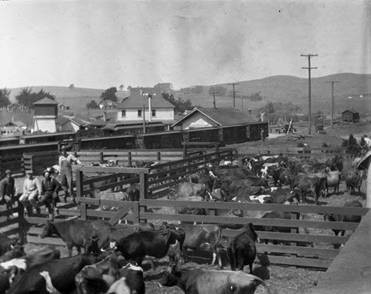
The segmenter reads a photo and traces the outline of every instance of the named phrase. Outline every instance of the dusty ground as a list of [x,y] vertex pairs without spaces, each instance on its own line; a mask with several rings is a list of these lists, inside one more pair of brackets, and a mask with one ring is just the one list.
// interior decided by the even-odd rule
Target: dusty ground
[[[263,142],[251,142],[230,146],[235,148],[241,153],[245,154],[258,153],[264,153],[265,149],[274,152],[286,151],[288,147],[297,147],[298,142],[303,142],[314,148],[320,148],[324,142],[331,147],[336,147],[341,146],[342,141],[342,137],[348,137],[350,133],[355,134],[366,134],[371,132],[371,123],[361,123],[359,124],[343,124],[337,125],[332,129],[326,129],[327,134],[317,134],[310,136],[305,135],[306,131],[305,128],[298,128],[298,133],[295,135],[274,137]],[[282,294],[309,293],[316,284],[322,273],[321,271],[292,267],[270,266],[267,268],[270,278],[265,282],[270,288],[272,293]],[[184,293],[177,287],[160,287],[159,283],[151,280],[158,278],[160,272],[166,269],[166,263],[160,262],[159,266],[154,270],[146,270],[145,275],[147,280],[146,285],[146,293],[161,294],[169,293],[173,294]],[[340,188],[341,192],[337,195],[332,195],[326,199],[322,199],[322,205],[341,206],[348,200],[359,200],[364,203],[364,195],[351,195],[345,191],[345,186],[343,182]],[[35,250],[38,246],[30,244],[26,246],[27,251]],[[205,267],[209,269],[213,267],[207,265],[187,264],[187,266]],[[22,179],[16,181],[18,188],[21,188]],[[321,216],[308,215],[307,218],[314,219]],[[65,248],[60,248],[64,257],[67,253]],[[264,290],[259,288],[257,293],[265,293]],[[329,153],[322,156],[331,156]],[[361,191],[365,191],[364,185]],[[349,166],[348,162],[344,166]]]

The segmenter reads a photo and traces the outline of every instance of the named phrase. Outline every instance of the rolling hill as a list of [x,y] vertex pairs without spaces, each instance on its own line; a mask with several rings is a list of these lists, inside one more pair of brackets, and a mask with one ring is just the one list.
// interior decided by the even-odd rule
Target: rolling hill
[[[313,111],[322,111],[329,112],[331,107],[331,91],[330,84],[325,82],[331,80],[335,80],[340,82],[335,85],[335,96],[336,110],[340,112],[347,108],[353,108],[361,112],[371,112],[371,74],[364,74],[342,73],[314,78],[312,80],[312,107]],[[250,108],[255,109],[260,107],[269,101],[274,102],[291,102],[301,107],[305,111],[307,110],[308,100],[308,82],[306,78],[300,78],[292,76],[272,76],[266,78],[248,81],[240,81],[236,87],[236,95],[247,96],[259,91],[264,100],[256,102],[247,100],[244,103],[244,109]],[[177,92],[177,96],[183,99],[190,99],[194,105],[198,105],[212,107],[212,97],[208,94],[209,86],[202,86],[202,92],[198,94],[193,93],[187,88]],[[228,84],[219,84],[227,89],[227,96],[217,97],[217,105],[222,106],[232,106],[232,86]],[[237,99],[236,103],[237,107],[242,108],[242,103],[241,99]],[[353,99],[347,99],[350,95]],[[359,97],[363,94],[363,98]]]
[[[313,112],[320,110],[325,112],[329,112],[331,107],[331,94],[329,80],[335,80],[340,82],[335,85],[336,112],[341,112],[345,109],[352,108],[362,113],[371,112],[371,74],[340,73],[321,77],[312,78],[312,106]],[[265,78],[247,81],[240,81],[236,87],[236,92],[238,96],[247,96],[259,92],[263,99],[260,101],[252,101],[245,99],[236,99],[236,107],[243,110],[260,108],[268,102],[291,102],[301,107],[301,109],[306,113],[308,102],[308,86],[306,78],[300,78],[292,76],[271,76]],[[85,109],[87,103],[92,100],[98,101],[103,89],[58,87],[54,86],[32,86],[32,90],[37,91],[43,89],[55,95],[58,102],[69,105],[73,111],[77,112]],[[195,87],[190,87],[175,91],[175,98],[190,99],[193,105],[198,105],[206,107],[212,107],[212,98],[208,93],[210,85],[197,86],[198,90],[194,91]],[[227,89],[227,95],[216,98],[217,106],[222,107],[232,107],[232,86],[228,84],[219,84]],[[15,88],[11,90],[11,100],[15,102],[15,97],[22,88]],[[126,92],[121,92],[117,95],[122,98],[129,94]],[[352,99],[347,98],[351,95]]]

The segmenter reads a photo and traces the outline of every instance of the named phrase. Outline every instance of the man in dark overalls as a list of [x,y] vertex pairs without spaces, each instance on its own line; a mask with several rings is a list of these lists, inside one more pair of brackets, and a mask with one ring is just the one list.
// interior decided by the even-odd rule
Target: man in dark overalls
[[53,220],[54,216],[54,210],[55,208],[57,213],[57,206],[56,208],[57,199],[58,197],[57,192],[59,188],[59,183],[53,178],[51,176],[49,171],[45,171],[44,174],[44,178],[41,183],[41,194],[39,198],[39,205],[44,205],[47,207],[49,215],[49,219]]
[[5,171],[5,178],[3,178],[0,182],[0,204],[6,204],[7,210],[10,212],[12,208],[12,205],[15,200],[14,198],[15,194],[15,183],[14,179],[11,174],[11,172],[9,169]]

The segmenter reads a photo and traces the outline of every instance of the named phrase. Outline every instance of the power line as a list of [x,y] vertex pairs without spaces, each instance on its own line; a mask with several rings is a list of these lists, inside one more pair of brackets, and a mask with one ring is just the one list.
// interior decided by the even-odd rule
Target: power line
[[333,81],[328,81],[325,83],[330,83],[331,85],[331,127],[333,127],[334,117],[334,88],[335,83],[340,83],[339,81],[331,80]]
[[233,108],[235,108],[236,104],[236,100],[235,102],[236,96],[235,85],[239,84],[235,82],[233,83],[228,84],[231,85],[232,85],[233,89]]
[[308,129],[309,134],[311,134],[312,124],[312,117],[311,104],[311,70],[313,69],[317,69],[317,67],[312,67],[311,64],[311,57],[315,57],[319,55],[315,54],[301,54],[302,57],[306,57],[308,60],[308,67],[302,67],[302,69],[308,69],[308,119],[309,127],[308,125],[309,131]]

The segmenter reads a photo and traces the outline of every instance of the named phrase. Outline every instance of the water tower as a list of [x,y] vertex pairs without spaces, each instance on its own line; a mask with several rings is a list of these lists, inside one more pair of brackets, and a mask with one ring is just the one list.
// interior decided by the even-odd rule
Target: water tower
[[34,132],[39,131],[51,133],[56,133],[56,119],[58,115],[58,102],[46,97],[33,103],[34,113],[34,119],[33,130]]

